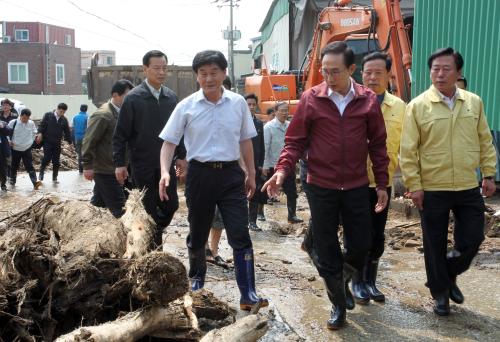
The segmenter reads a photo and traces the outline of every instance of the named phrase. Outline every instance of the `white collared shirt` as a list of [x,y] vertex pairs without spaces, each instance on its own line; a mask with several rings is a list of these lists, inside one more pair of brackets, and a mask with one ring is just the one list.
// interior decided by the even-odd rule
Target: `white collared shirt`
[[54,111],[55,119],[56,117],[56,121],[57,123],[60,117],[57,113],[57,111]]
[[339,111],[341,115],[342,116],[345,109],[349,102],[351,102],[355,95],[354,87],[353,83],[354,81],[352,79],[350,80],[351,84],[350,89],[348,93],[344,96],[339,93],[332,90],[328,87],[328,96],[335,104],[339,110]]
[[456,89],[452,97],[448,97],[443,94],[438,90],[436,89],[440,96],[442,101],[449,107],[449,109],[453,111],[458,91]]
[[158,90],[153,87],[148,81],[146,77],[146,83],[151,92],[158,101],[161,93],[161,85],[160,88]]
[[275,118],[269,122],[265,124],[264,129],[264,137],[265,157],[264,159],[263,168],[270,168],[276,166],[277,163],[280,156],[285,143],[285,135],[289,125],[289,120],[282,124],[277,118]]
[[194,159],[201,162],[214,161],[232,161],[240,159],[240,142],[252,138],[257,135],[251,114],[244,98],[240,95],[222,88],[223,90],[221,98],[215,104],[207,100],[202,89],[184,99],[177,105],[159,136],[163,140],[178,145],[184,135],[184,142],[187,152],[187,161]]

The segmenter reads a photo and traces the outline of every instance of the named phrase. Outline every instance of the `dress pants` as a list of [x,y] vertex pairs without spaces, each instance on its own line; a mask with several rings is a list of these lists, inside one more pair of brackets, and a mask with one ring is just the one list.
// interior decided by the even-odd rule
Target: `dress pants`
[[383,211],[379,213],[375,213],[375,207],[378,201],[377,192],[375,188],[369,188],[370,198],[371,219],[372,225],[372,247],[369,254],[370,259],[375,260],[380,258],[383,254],[385,247],[385,228],[387,220],[388,214],[391,195],[391,187],[388,187],[387,190],[389,200],[386,207]]
[[[484,216],[485,206],[479,188],[474,188],[469,190],[459,191],[424,191],[423,209],[420,213],[423,233],[424,257],[427,276],[427,284],[433,296],[442,293],[450,288],[451,282],[455,280],[456,276],[464,272],[468,269],[484,238]],[[455,220],[454,229],[455,249],[459,252],[447,258],[448,229],[450,210],[454,213]]]
[[238,164],[233,165],[223,168],[213,168],[196,161],[190,161],[186,180],[185,193],[188,210],[189,232],[187,239],[187,246],[189,250],[195,252],[204,248],[209,235],[216,204],[219,208],[225,227],[229,245],[235,250],[251,248],[252,244],[248,229],[248,206],[245,190],[245,174]]
[[45,170],[45,169],[52,160],[53,168],[58,170],[60,166],[61,143],[56,143],[44,142],[43,145],[43,153],[44,151],[43,157],[41,163],[41,170]]
[[[312,224],[311,229],[312,246],[314,254],[313,262],[318,270],[320,276],[324,277],[330,275],[342,273],[344,262],[362,272],[364,263],[372,244],[372,235],[369,200],[369,190],[368,186],[347,190],[333,190],[306,183],[305,188],[310,207]],[[345,246],[345,253],[342,252],[338,237],[338,228],[340,216],[342,217]]]
[[93,195],[90,202],[95,206],[100,207],[108,208],[113,215],[117,218],[121,217],[124,213],[125,197],[123,186],[119,184],[114,174],[108,174],[94,173],[94,184]]
[[173,163],[170,169],[170,183],[167,189],[168,201],[161,201],[159,196],[158,187],[161,173],[160,169],[134,166],[132,164],[132,175],[134,186],[140,189],[146,189],[143,202],[146,211],[153,219],[157,226],[154,240],[157,245],[161,245],[163,228],[167,227],[170,223],[179,206],[177,191],[177,180]]

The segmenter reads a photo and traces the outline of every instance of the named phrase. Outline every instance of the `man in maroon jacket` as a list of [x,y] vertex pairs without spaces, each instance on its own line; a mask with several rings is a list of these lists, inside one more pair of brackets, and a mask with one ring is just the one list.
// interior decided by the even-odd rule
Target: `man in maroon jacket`
[[[369,200],[369,183],[366,167],[368,153],[373,163],[373,169],[376,181],[378,201],[376,211],[382,211],[387,204],[388,165],[389,161],[386,150],[386,134],[385,125],[376,94],[368,88],[355,83],[350,77],[356,68],[353,51],[343,42],[334,42],[326,46],[322,51],[322,61],[321,72],[325,81],[304,93],[286,134],[285,145],[275,169],[276,173],[264,186],[270,196],[276,196],[287,174],[293,171],[295,164],[307,149],[308,163],[307,183],[304,187],[309,200],[312,222],[312,247],[308,252],[325,283],[328,295],[333,305],[331,316],[327,323],[327,328],[335,330],[343,326],[346,320],[346,309],[354,309],[354,301],[348,289],[347,283],[354,272],[359,272],[363,269],[364,261],[371,246],[371,226]],[[337,234],[340,216],[342,217],[345,253],[341,249]]]

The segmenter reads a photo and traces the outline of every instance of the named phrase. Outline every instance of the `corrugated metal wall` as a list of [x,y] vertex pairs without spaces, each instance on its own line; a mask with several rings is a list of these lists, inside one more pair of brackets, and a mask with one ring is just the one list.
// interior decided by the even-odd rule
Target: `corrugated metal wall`
[[458,50],[464,58],[465,62],[463,73],[468,80],[468,90],[480,95],[484,102],[490,128],[496,131],[500,131],[500,116],[498,112],[500,108],[500,0],[483,0],[479,1],[463,0],[415,0],[415,9],[413,47],[413,76],[412,93],[413,97],[420,93],[429,87],[430,83],[427,59],[430,54],[438,48],[450,46]]

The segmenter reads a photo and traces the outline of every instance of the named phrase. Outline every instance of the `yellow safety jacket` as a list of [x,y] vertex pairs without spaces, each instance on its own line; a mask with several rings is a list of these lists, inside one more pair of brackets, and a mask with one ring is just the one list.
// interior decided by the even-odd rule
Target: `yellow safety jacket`
[[453,111],[443,101],[440,93],[433,85],[429,89],[414,99],[408,104],[405,116],[401,143],[400,164],[405,185],[409,191],[425,190],[430,191],[458,191],[470,189],[478,186],[476,170],[479,166],[484,177],[494,176],[496,171],[496,155],[492,140],[492,136],[485,116],[483,103],[478,95],[458,88]]
[[[387,153],[390,160],[388,168],[389,178],[388,187],[392,186],[393,178],[394,173],[398,165],[398,156],[400,147],[400,143],[403,121],[406,105],[404,101],[386,91],[384,97],[384,99],[381,105],[381,109],[384,118],[387,135],[386,146],[387,144]],[[370,183],[370,187],[376,187],[371,161],[368,157],[368,175]]]

